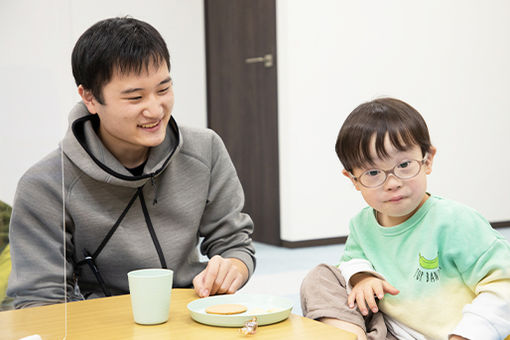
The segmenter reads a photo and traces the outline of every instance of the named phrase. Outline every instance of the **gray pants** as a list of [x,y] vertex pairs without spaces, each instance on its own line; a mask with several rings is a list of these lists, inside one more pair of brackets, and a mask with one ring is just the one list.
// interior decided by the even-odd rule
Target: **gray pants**
[[333,318],[348,322],[357,325],[365,331],[369,340],[397,340],[394,336],[388,332],[381,312],[375,313],[369,312],[368,316],[363,316],[357,308],[351,310],[347,304],[347,299],[346,282],[340,271],[337,267],[325,264],[321,264],[308,273],[301,286],[301,305],[304,316],[312,319],[327,318]]

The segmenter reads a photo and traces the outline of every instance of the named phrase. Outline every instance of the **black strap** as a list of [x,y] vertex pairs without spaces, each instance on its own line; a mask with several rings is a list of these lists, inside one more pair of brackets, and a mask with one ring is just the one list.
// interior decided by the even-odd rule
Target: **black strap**
[[[95,262],[95,260],[111,238],[122,221],[138,196],[139,196],[144,216],[152,239],[159,257],[162,268],[168,269],[167,267],[163,252],[158,240],[146,206],[143,194],[143,186],[137,188],[137,190],[120,216],[104,238],[100,245],[96,250],[93,255],[90,255],[86,249],[83,249],[84,255],[85,258],[77,263],[76,264],[77,267],[86,264],[90,267],[102,289],[105,296],[111,296],[111,293],[100,274]],[[74,274],[77,275],[76,271]]]
[[145,218],[147,226],[151,235],[154,244],[159,257],[162,268],[167,269],[166,261],[165,260],[162,249],[160,245],[154,229],[145,203],[142,187],[138,187],[138,194],[140,198],[140,201]]
[[95,275],[96,279],[100,285],[103,292],[105,296],[112,296],[111,292],[107,287],[96,265],[94,260],[87,251],[86,249],[83,249],[83,254],[85,257],[84,261],[86,262],[93,273]]
[[104,247],[113,235],[116,230],[129,210],[139,194],[139,191],[137,191],[134,196],[133,196],[124,210],[120,216],[110,230],[92,256],[94,259],[97,258],[100,253]]
[[[97,257],[110,239],[111,238],[123,219],[138,196],[138,191],[136,191],[134,195],[131,199],[126,207],[120,216],[112,227],[104,238],[100,245],[99,246],[93,254],[94,255],[88,255],[94,259],[98,258]],[[76,263],[77,266],[80,266],[86,263],[87,263],[87,258]]]

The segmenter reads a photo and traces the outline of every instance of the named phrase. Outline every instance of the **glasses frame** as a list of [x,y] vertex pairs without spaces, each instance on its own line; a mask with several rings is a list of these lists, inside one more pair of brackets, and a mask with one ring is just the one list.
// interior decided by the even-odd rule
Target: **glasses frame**
[[376,170],[383,172],[385,175],[384,181],[383,181],[379,184],[375,186],[368,186],[362,183],[359,178],[353,175],[350,171],[348,172],[352,179],[354,180],[363,186],[363,187],[371,189],[376,188],[383,186],[386,182],[390,174],[401,180],[409,180],[417,176],[421,171],[423,165],[427,162],[428,158],[428,153],[426,153],[424,157],[421,161],[414,159],[410,161],[417,161],[420,165],[419,169],[415,175],[411,177],[403,178],[399,176],[395,173],[395,169],[401,164],[399,163],[394,166],[394,167],[389,170],[375,169],[371,169],[364,171],[360,177],[364,174],[369,171]]

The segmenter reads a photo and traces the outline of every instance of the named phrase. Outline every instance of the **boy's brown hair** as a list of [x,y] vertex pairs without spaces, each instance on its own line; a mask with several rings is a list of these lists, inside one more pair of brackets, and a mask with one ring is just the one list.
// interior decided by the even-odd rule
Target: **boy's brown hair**
[[398,151],[405,151],[416,145],[420,146],[423,157],[430,149],[431,143],[427,125],[420,113],[407,103],[394,98],[380,98],[361,104],[351,112],[343,124],[338,135],[335,147],[336,152],[342,164],[346,170],[352,172],[353,168],[360,168],[375,164],[370,153],[370,145],[375,135],[375,147],[378,158],[384,159],[389,156],[384,146],[385,137],[387,134],[391,143]]

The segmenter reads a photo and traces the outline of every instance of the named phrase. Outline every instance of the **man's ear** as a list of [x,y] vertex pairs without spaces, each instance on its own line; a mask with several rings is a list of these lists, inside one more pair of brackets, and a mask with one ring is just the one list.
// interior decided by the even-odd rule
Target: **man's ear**
[[432,171],[432,167],[434,156],[436,155],[437,149],[433,146],[431,146],[427,154],[427,160],[425,166],[425,172],[428,176]]
[[93,114],[97,114],[97,108],[98,104],[99,104],[90,90],[86,89],[81,85],[79,85],[78,88],[78,92],[83,102],[86,106],[89,112]]
[[346,169],[343,169],[342,172],[343,175],[350,179],[356,189],[357,190],[359,191],[358,183]]

